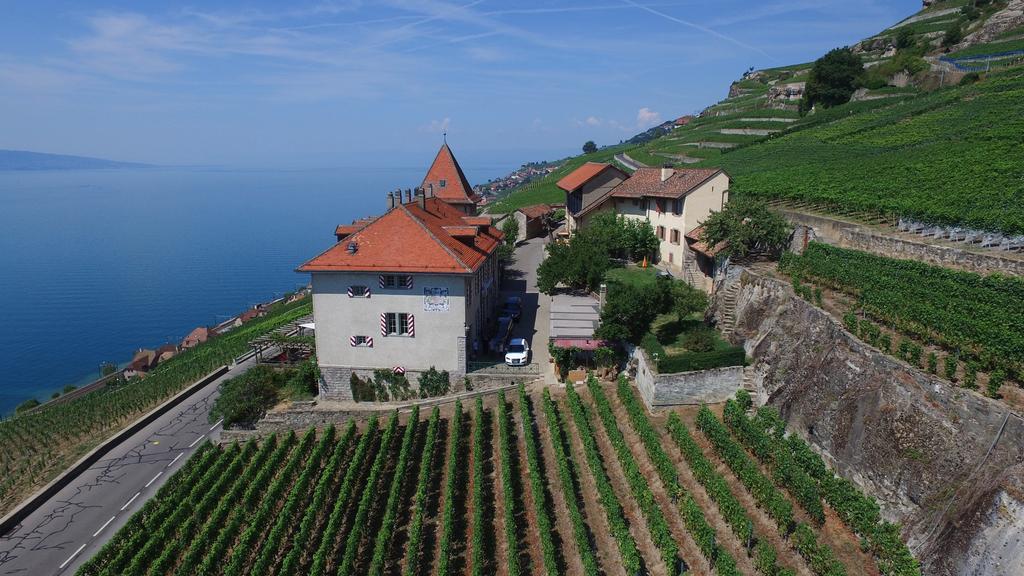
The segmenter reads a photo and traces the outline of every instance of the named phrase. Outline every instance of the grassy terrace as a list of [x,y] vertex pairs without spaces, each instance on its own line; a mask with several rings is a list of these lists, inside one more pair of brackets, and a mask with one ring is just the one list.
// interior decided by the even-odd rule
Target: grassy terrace
[[[1016,39],[1007,41],[982,44],[975,45],[946,55],[951,58],[960,58],[1024,50],[1024,39]],[[1024,30],[1019,29],[1014,32],[1018,35],[1024,35]]]

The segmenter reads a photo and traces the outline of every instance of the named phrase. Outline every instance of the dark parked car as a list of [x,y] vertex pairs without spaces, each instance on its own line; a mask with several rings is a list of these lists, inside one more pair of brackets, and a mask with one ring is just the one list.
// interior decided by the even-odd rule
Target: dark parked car
[[521,316],[522,310],[522,297],[508,297],[503,305],[502,309],[501,316],[511,317],[514,321],[518,322]]

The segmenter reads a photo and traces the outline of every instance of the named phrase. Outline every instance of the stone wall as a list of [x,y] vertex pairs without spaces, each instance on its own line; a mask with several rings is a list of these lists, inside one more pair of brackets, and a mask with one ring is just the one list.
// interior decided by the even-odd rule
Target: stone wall
[[643,348],[636,347],[632,355],[636,368],[636,383],[642,397],[649,408],[677,405],[694,405],[723,402],[734,395],[741,386],[743,374],[743,366],[737,366],[690,372],[659,374]]
[[[1024,551],[1021,542],[1024,519],[1024,492],[1020,486],[1024,471],[1024,420],[1001,403],[927,374],[858,340],[826,312],[795,296],[788,283],[762,277],[734,265],[724,276],[719,289],[737,284],[734,340],[743,341],[753,366],[757,402],[777,407],[788,424],[788,429],[804,438],[841,474],[878,499],[886,519],[903,524],[903,535],[928,574],[1024,574]],[[723,302],[715,302],[714,316],[721,318]]]
[[[320,366],[321,378],[319,385],[319,395],[321,399],[336,401],[348,401],[353,400],[351,385],[351,375],[355,372],[362,380],[373,380],[374,368],[357,368]],[[418,380],[422,372],[409,370],[405,374],[413,391],[418,390]],[[465,375],[464,373],[451,373],[449,376],[452,387],[460,386]],[[488,384],[494,379],[489,377],[481,380],[481,384]],[[473,376],[471,380],[475,381]]]
[[914,260],[986,274],[997,273],[1024,276],[1024,260],[1004,257],[994,253],[981,253],[950,246],[946,246],[883,235],[867,227],[826,217],[803,213],[784,208],[777,208],[779,212],[797,226],[794,237],[794,249],[806,238],[846,248],[861,250],[893,258]]

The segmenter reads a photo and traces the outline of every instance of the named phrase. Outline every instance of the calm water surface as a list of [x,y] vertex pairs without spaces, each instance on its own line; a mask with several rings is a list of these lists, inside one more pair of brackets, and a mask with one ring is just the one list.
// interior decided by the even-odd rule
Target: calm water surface
[[[386,190],[419,185],[425,167],[263,171],[199,169],[164,169],[97,171],[0,172],[0,334],[0,352],[4,359],[0,376],[0,414],[6,414],[27,397],[48,398],[54,390],[93,379],[102,361],[128,361],[135,349],[179,340],[195,326],[216,323],[258,302],[265,301],[305,284],[309,279],[293,269],[332,244],[335,225],[383,211]],[[467,170],[470,181],[477,182],[508,172],[510,165]]]

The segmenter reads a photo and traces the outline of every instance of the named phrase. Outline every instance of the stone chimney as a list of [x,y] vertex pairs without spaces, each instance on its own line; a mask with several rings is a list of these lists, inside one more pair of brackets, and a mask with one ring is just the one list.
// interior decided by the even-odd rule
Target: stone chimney
[[670,178],[674,173],[674,169],[668,163],[661,168],[660,180],[663,182]]
[[428,183],[427,192],[428,190],[428,197],[434,197],[433,183]]
[[387,209],[390,210],[396,207],[397,202],[395,197],[394,192],[388,192],[387,197]]
[[412,201],[412,190],[407,188],[405,191],[406,199],[406,203],[411,203]]
[[418,188],[416,192],[416,195],[418,198],[421,209],[426,210],[426,193],[424,189]]

